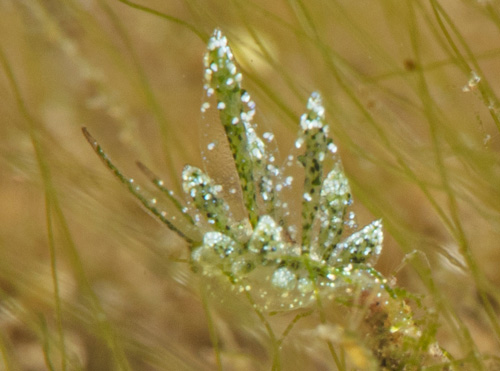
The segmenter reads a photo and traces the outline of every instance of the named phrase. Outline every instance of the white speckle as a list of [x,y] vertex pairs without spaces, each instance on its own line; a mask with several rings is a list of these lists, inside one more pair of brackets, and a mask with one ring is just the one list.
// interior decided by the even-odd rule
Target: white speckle
[[296,282],[296,277],[294,273],[287,268],[283,267],[276,270],[273,274],[271,279],[271,283],[275,286],[282,289],[287,290],[291,290],[295,288]]
[[262,154],[260,150],[258,148],[254,148],[252,151],[252,155],[257,159],[262,159]]
[[252,109],[248,111],[247,114],[247,120],[250,121],[252,120],[255,115],[256,111],[253,109]]
[[330,143],[329,143],[327,147],[328,149],[331,153],[336,153],[337,151],[337,146],[332,142]]
[[222,110],[224,110],[226,108],[226,104],[225,103],[221,101],[221,103],[220,101],[217,105],[217,109]]
[[264,133],[263,134],[263,138],[267,140],[269,142],[271,142],[274,138],[274,134],[270,132],[266,132]]
[[201,106],[201,112],[203,113],[207,111],[210,107],[210,103],[206,102],[204,102]]
[[250,101],[250,95],[246,92],[242,94],[241,99],[242,102],[246,103]]
[[310,97],[307,104],[307,108],[317,114],[320,118],[324,117],[325,110],[322,104],[322,100],[320,94],[317,92],[313,92]]
[[237,71],[236,66],[232,63],[228,63],[227,66],[228,69],[230,74],[234,76],[235,74],[236,76]]
[[313,199],[312,198],[310,194],[306,192],[306,193],[303,194],[303,198],[307,201],[309,202]]
[[215,143],[212,142],[208,144],[207,147],[208,150],[211,151],[215,148]]

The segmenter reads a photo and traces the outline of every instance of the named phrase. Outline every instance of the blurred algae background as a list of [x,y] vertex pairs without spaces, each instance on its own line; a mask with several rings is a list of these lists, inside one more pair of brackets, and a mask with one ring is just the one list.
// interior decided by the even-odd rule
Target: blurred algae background
[[[437,331],[438,342],[457,360],[456,369],[500,369],[500,101],[500,2],[493,0],[373,0],[369,1],[159,0],[0,0],[0,370],[265,370],[271,368],[272,347],[263,322],[248,305],[237,300],[227,287],[211,293],[189,268],[185,243],[147,214],[99,160],[81,134],[85,125],[114,161],[128,175],[145,185],[149,182],[134,165],[138,159],[163,177],[167,186],[180,193],[180,174],[186,162],[201,166],[200,143],[203,55],[208,37],[217,26],[227,35],[244,75],[243,83],[258,105],[257,122],[277,135],[280,157],[284,158],[293,142],[308,95],[316,89],[323,94],[332,136],[338,146],[351,184],[360,226],[376,218],[384,219],[385,246],[377,268],[398,285],[421,298],[426,311],[409,301],[426,331]],[[336,368],[325,344],[323,330],[312,316],[299,320],[280,346],[282,370],[328,370]],[[268,316],[269,323],[281,334],[294,315]],[[350,313],[331,306],[329,316],[340,318],[348,330]],[[337,345],[348,358],[355,352],[343,336]]]

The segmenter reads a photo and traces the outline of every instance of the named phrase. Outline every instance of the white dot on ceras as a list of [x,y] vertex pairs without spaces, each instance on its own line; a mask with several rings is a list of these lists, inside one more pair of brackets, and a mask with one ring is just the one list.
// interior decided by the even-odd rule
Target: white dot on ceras
[[331,153],[336,153],[337,151],[337,146],[332,142],[330,143],[329,143],[327,147],[328,149]]
[[207,146],[207,148],[210,152],[211,151],[215,148],[215,143],[211,142],[213,143],[209,143]]
[[235,76],[237,72],[236,66],[232,63],[228,63],[227,66],[229,73],[233,76]]
[[242,102],[247,103],[250,101],[250,95],[246,92],[242,94],[241,99]]
[[217,105],[217,109],[222,110],[224,110],[226,108],[226,104],[225,103],[221,101],[221,103],[220,101]]
[[206,68],[204,74],[204,79],[207,81],[211,81],[213,74],[213,73],[212,69],[208,68]]
[[306,192],[306,193],[303,194],[303,198],[307,201],[308,201],[308,202],[312,200],[312,198],[310,194]]
[[204,102],[201,106],[201,112],[203,113],[207,111],[210,107],[210,103],[206,102]]
[[300,137],[302,138],[298,138],[295,143],[295,147],[299,149],[303,145],[304,141],[304,138]]
[[263,138],[267,140],[269,142],[271,142],[274,138],[274,134],[270,132],[266,132],[264,133],[263,134]]
[[254,148],[252,151],[252,155],[257,159],[262,159],[262,154],[260,150],[258,148]]
[[253,109],[252,109],[248,111],[247,114],[247,120],[250,121],[252,120],[255,115],[256,111]]

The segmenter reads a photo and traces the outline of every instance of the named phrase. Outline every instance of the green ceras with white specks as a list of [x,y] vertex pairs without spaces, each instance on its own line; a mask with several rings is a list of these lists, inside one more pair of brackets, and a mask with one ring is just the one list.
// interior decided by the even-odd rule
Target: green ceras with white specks
[[245,204],[252,227],[257,224],[257,191],[255,184],[254,169],[259,158],[252,154],[248,134],[248,128],[252,125],[251,121],[255,112],[253,104],[249,99],[249,95],[241,88],[242,75],[237,70],[232,52],[227,44],[227,40],[222,37],[212,37],[208,44],[208,51],[204,58],[205,72],[205,87],[208,96],[216,94],[220,120],[228,137],[231,150],[236,166],[242,189]]

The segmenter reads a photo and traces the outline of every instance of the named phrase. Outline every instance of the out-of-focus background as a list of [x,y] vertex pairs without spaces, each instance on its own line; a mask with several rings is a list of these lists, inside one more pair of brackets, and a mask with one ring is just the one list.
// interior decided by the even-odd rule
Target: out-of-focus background
[[[188,255],[183,241],[148,215],[103,165],[82,136],[81,127],[86,126],[119,168],[142,184],[149,183],[134,164],[138,159],[163,177],[167,186],[179,193],[180,174],[185,163],[201,165],[199,137],[203,124],[199,107],[203,100],[202,59],[206,40],[216,26],[225,31],[244,74],[244,85],[258,105],[257,123],[277,136],[279,154],[284,158],[292,144],[307,97],[315,89],[323,94],[333,137],[339,148],[353,192],[360,225],[382,217],[386,239],[383,254],[377,268],[401,287],[422,296],[427,312],[414,311],[419,318],[431,317],[441,345],[457,359],[475,359],[487,369],[499,354],[500,216],[500,83],[500,3],[494,0],[412,1],[381,0],[363,1],[252,1],[143,0],[139,3],[114,0],[4,0],[0,2],[0,290],[0,368],[16,370],[76,369],[207,370],[217,369],[210,329],[217,329],[224,370],[270,369],[270,350],[262,322],[223,289],[214,296],[206,292],[186,262]],[[333,369],[325,344],[316,347],[314,328],[308,328],[306,323],[291,332],[283,346],[283,369]],[[278,328],[285,323],[277,315],[270,324]]]

